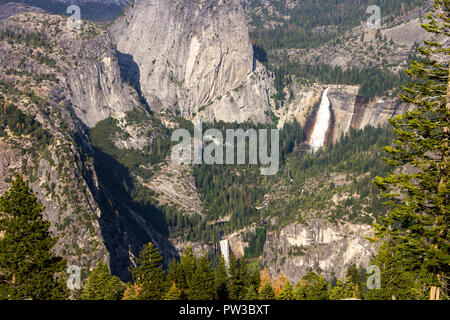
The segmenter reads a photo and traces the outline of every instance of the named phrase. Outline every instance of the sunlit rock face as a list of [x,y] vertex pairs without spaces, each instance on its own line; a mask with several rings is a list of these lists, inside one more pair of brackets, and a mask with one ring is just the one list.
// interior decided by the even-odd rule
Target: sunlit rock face
[[330,101],[327,96],[329,88],[327,88],[323,93],[321,102],[318,110],[314,127],[311,136],[309,143],[312,149],[312,151],[316,151],[323,147],[325,143],[326,134],[329,128],[331,120]]
[[282,272],[290,281],[297,282],[310,270],[322,270],[321,275],[328,279],[334,275],[338,277],[343,277],[348,267],[353,264],[367,268],[371,258],[377,251],[377,247],[366,238],[366,236],[373,236],[372,226],[367,225],[347,223],[340,225],[336,225],[322,219],[314,219],[305,224],[294,223],[285,227],[278,233],[274,232],[268,233],[263,252],[263,259],[273,277]]
[[266,70],[254,57],[244,13],[239,3],[234,1],[214,0],[195,1],[139,0],[127,8],[123,16],[118,19],[112,28],[120,57],[128,59],[129,67],[135,68],[135,75],[143,95],[153,111],[170,110],[190,119],[196,118],[204,121],[221,120],[229,122],[237,121],[270,122],[270,97],[273,80]]

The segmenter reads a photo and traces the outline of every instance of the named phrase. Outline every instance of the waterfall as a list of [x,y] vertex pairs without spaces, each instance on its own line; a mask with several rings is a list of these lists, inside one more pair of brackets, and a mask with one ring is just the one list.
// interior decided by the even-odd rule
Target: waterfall
[[330,102],[327,95],[329,88],[328,88],[323,92],[321,103],[316,117],[316,121],[310,140],[310,144],[314,152],[321,148],[325,142],[325,136],[327,131],[329,127],[331,117],[330,106]]
[[225,240],[221,240],[220,243],[221,252],[224,257],[226,267],[228,268],[229,266],[229,244],[227,239],[223,239]]

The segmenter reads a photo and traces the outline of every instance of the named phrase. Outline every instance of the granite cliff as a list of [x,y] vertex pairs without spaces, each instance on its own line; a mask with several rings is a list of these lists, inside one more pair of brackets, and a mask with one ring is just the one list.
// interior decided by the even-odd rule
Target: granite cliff
[[237,2],[228,0],[176,1],[152,0],[137,1],[126,9],[124,15],[118,18],[111,29],[116,39],[118,52],[126,69],[134,71],[133,79],[152,110],[158,111],[169,110],[189,119],[201,119],[205,121],[222,120],[229,122],[237,121],[270,122],[270,93],[273,80],[264,68],[254,57],[243,10]]

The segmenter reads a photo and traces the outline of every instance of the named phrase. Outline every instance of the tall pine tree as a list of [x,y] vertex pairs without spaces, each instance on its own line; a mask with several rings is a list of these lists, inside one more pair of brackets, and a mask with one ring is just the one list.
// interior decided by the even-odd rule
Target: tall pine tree
[[[384,149],[391,155],[386,161],[394,168],[386,178],[376,177],[374,182],[383,192],[383,197],[387,198],[390,211],[380,224],[375,225],[376,236],[383,241],[378,255],[374,262],[382,269],[382,285],[387,294],[399,298],[394,284],[399,278],[409,274],[415,283],[408,294],[402,293],[405,298],[426,298],[431,289],[437,287],[444,296],[448,298],[448,284],[450,271],[449,228],[450,211],[449,202],[449,143],[450,105],[446,100],[448,85],[449,66],[448,62],[450,51],[448,47],[436,41],[426,41],[423,47],[418,49],[424,58],[420,61],[413,61],[411,69],[406,71],[415,79],[405,89],[406,93],[402,97],[405,101],[415,105],[415,109],[397,117],[390,121],[398,137],[391,146]],[[437,36],[449,37],[450,33],[450,0],[435,0],[432,12],[428,14],[429,22],[422,26],[429,32]]]
[[132,269],[132,275],[136,285],[140,288],[138,298],[140,300],[162,300],[169,288],[165,273],[162,266],[162,261],[163,259],[159,251],[151,242],[144,246],[144,247],[139,256],[136,260],[137,264],[136,268]]
[[44,207],[38,200],[21,176],[17,176],[8,191],[0,197],[0,299],[12,299],[17,300],[28,299],[39,300],[68,299],[68,291],[63,278],[67,265],[65,260],[55,255],[51,250],[58,240],[49,233],[50,223],[43,219]]
[[122,297],[125,289],[125,285],[121,282],[119,278],[111,275],[107,265],[100,261],[96,268],[92,271],[86,283],[81,296],[82,300],[120,300]]

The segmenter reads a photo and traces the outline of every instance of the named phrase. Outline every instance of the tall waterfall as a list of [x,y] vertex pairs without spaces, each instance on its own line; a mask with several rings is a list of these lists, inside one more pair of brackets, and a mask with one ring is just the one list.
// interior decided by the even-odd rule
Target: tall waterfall
[[229,266],[229,244],[227,239],[223,239],[225,240],[221,240],[220,243],[221,253],[223,254],[225,262],[226,267],[228,268]]
[[321,103],[317,114],[316,121],[310,140],[310,144],[314,152],[321,148],[325,142],[325,136],[330,124],[331,115],[330,108],[330,102],[327,95],[329,88],[328,88],[323,92]]

